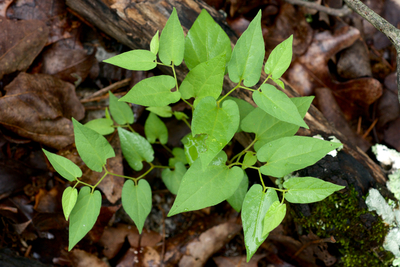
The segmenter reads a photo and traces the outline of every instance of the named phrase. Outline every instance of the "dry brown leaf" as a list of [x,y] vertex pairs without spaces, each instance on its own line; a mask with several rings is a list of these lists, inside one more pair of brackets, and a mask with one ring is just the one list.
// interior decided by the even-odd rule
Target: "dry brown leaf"
[[220,249],[241,229],[241,225],[233,221],[231,221],[215,226],[201,234],[198,239],[194,240],[189,244],[187,246],[186,253],[179,262],[179,266],[184,267],[190,267],[203,266],[210,256],[212,255]]
[[392,146],[398,151],[400,151],[400,118],[399,116],[396,120],[391,122],[388,127],[384,132],[384,141],[388,144]]
[[77,249],[73,249],[70,253],[70,258],[72,262],[73,262],[75,267],[109,267],[106,263],[102,261],[94,255],[87,252],[83,250]]
[[351,79],[363,77],[371,77],[372,74],[368,49],[366,45],[362,40],[358,39],[353,45],[348,48],[344,49],[341,53],[337,65],[337,71],[339,75],[343,78],[347,79]]
[[52,75],[66,81],[73,83],[77,81],[84,81],[88,75],[93,65],[97,63],[95,57],[95,53],[89,54],[83,49],[79,45],[73,48],[69,47],[66,47],[58,42],[54,44],[49,48],[42,54],[42,65],[41,72]]
[[71,116],[80,121],[84,116],[84,108],[76,96],[74,86],[49,75],[20,73],[9,85],[5,87],[6,95],[0,98],[0,124],[23,137],[28,138],[53,148],[60,149],[74,142]]
[[25,1],[19,0],[12,4],[7,11],[7,17],[16,20],[31,20],[35,19],[40,20],[45,23],[48,27],[49,33],[47,37],[47,45],[55,42],[62,39],[69,38],[72,36],[69,32],[75,27],[69,24],[71,24],[67,16],[67,11],[65,1],[61,0],[55,0]]
[[14,21],[8,20],[3,17],[0,17],[0,27],[1,31],[0,38],[0,79],[2,79],[4,75],[12,73],[16,71],[24,71],[31,65],[33,61],[42,50],[47,41],[48,35],[48,30],[44,22],[38,20],[20,21]]
[[255,254],[248,263],[247,261],[246,263],[246,256],[226,257],[221,256],[213,258],[218,267],[234,267],[232,266],[239,267],[257,267],[258,265],[258,261],[266,256],[265,254]]

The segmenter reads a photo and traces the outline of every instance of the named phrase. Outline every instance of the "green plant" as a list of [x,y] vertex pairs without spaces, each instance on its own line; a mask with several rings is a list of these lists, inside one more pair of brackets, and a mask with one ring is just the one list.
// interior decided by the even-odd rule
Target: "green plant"
[[[161,64],[172,68],[173,76],[161,75],[142,80],[119,100],[110,93],[110,110],[113,120],[106,108],[106,118],[94,120],[84,125],[73,119],[76,147],[80,156],[91,170],[105,173],[95,185],[87,184],[77,179],[83,174],[76,165],[67,159],[44,150],[50,162],[58,173],[75,184],[65,190],[62,201],[65,218],[70,220],[69,237],[69,249],[73,248],[94,225],[101,207],[101,194],[95,187],[110,173],[106,167],[107,158],[114,157],[114,151],[102,135],[110,134],[117,128],[123,155],[131,167],[137,171],[142,170],[144,160],[148,163],[148,170],[139,177],[127,177],[122,192],[122,205],[141,233],[146,218],[151,209],[151,187],[144,177],[155,168],[163,168],[162,179],[169,190],[177,196],[168,216],[212,206],[226,200],[239,212],[241,210],[248,261],[271,231],[280,224],[286,213],[285,199],[292,203],[308,203],[320,201],[343,187],[311,177],[291,178],[283,183],[283,189],[264,186],[263,176],[281,177],[315,163],[340,144],[309,137],[293,136],[300,127],[308,128],[303,119],[312,101],[313,97],[288,98],[286,94],[266,82],[271,79],[283,88],[284,84],[279,79],[290,65],[292,56],[292,36],[277,46],[269,56],[264,69],[269,77],[256,89],[250,88],[259,82],[265,52],[261,28],[261,11],[257,14],[232,51],[229,38],[204,9],[185,37],[175,9],[174,9],[160,36],[156,33],[151,42],[149,50],[132,50],[104,61],[131,70],[150,70]],[[151,144],[159,143],[167,149],[168,130],[160,117],[173,117],[184,121],[192,131],[182,139],[183,148],[173,148],[169,166],[158,166],[153,164],[154,154]],[[229,159],[223,149],[239,130],[256,134],[253,142],[241,152]],[[146,106],[150,113],[145,124],[146,140],[130,127],[134,120],[131,109],[123,101]],[[253,91],[253,100],[259,106],[255,108],[245,101],[228,96],[234,91],[239,89]],[[173,111],[168,105],[183,100],[193,109],[191,121],[185,113]],[[247,168],[257,169],[261,184],[255,184],[248,190],[248,178],[244,171]],[[174,68],[184,61],[190,71],[179,86]],[[236,85],[229,93],[221,96],[225,72]],[[80,184],[84,185],[78,193],[76,187]],[[258,161],[262,163],[261,167],[254,166]],[[187,100],[194,98],[193,104]],[[276,193],[281,192],[281,200]]]

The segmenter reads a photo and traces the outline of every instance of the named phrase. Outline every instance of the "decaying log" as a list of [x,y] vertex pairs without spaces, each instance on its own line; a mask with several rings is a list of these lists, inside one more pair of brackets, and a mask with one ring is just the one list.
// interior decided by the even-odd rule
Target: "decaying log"
[[[178,15],[185,32],[189,29],[202,9],[206,9],[221,27],[226,31],[233,44],[238,40],[232,29],[225,23],[224,16],[200,0],[144,0],[140,1],[118,0],[66,0],[67,5],[76,13],[89,23],[98,28],[121,43],[133,49],[149,49],[149,44],[151,39],[158,30],[162,30],[174,7],[177,9]],[[305,120],[310,129],[302,129],[298,134],[305,135],[310,135],[321,134],[325,136],[335,135],[344,145],[344,151],[351,155],[358,161],[369,171],[376,182],[385,183],[386,179],[380,167],[375,163],[360,149],[349,142],[346,137],[335,129],[313,105],[305,116]],[[252,100],[250,92],[242,90],[234,93],[233,96],[239,97],[255,105]],[[285,81],[285,93],[291,97],[298,96],[298,93]],[[250,143],[250,137],[243,133],[235,137],[245,146]],[[177,70],[178,79],[182,81],[187,72],[186,66],[180,66]],[[227,77],[224,84],[224,92],[234,87]],[[260,80],[264,80],[266,76],[264,72]],[[162,71],[171,72],[167,67]],[[365,189],[360,182],[360,187]]]

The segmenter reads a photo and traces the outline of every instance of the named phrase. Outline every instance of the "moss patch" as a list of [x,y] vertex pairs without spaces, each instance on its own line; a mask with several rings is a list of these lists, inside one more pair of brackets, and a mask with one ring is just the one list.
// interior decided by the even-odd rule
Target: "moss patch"
[[335,193],[323,201],[310,205],[311,209],[311,216],[307,217],[301,215],[299,216],[294,214],[295,222],[305,229],[309,229],[322,238],[332,236],[336,239],[338,247],[341,257],[335,266],[353,267],[356,266],[360,267],[365,266],[369,267],[374,266],[383,266],[387,265],[393,260],[393,256],[390,252],[386,252],[382,247],[386,235],[389,229],[375,212],[369,212],[366,208],[362,198],[359,197],[357,191],[352,188],[344,193]]

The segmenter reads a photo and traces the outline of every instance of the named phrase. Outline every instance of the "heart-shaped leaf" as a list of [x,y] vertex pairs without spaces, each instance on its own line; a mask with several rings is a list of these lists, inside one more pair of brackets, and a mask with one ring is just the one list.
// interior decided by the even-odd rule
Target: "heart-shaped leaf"
[[110,91],[109,94],[109,106],[110,112],[113,118],[116,122],[117,123],[121,125],[128,124],[132,124],[134,121],[134,116],[133,112],[131,108],[128,104],[124,102],[118,101],[118,98],[114,96]]
[[322,158],[329,152],[341,146],[343,144],[321,140],[316,138],[299,136],[294,136],[290,137],[284,137],[270,142],[261,147],[257,153],[258,160],[262,162],[268,162],[259,169],[265,175],[269,175],[275,177],[282,177],[292,172],[306,167],[316,163],[316,162]]
[[169,166],[171,167],[175,166],[176,163],[179,162],[183,163],[184,165],[187,164],[188,164],[184,149],[178,147],[174,147],[176,148],[173,148],[172,153],[174,156],[174,157],[169,159]]
[[207,149],[208,150],[200,154],[201,159],[204,167],[208,165],[212,160],[233,137],[238,128],[240,119],[238,106],[234,101],[230,100],[224,101],[220,108],[213,97],[205,97],[200,101],[193,114],[192,127],[192,134],[195,135],[206,134],[207,138],[205,141]]
[[204,97],[211,96],[215,99],[219,97],[222,91],[222,87],[223,83],[225,68],[225,54],[221,55],[213,58],[208,61],[199,64],[190,71],[185,78],[180,87],[179,90],[182,96],[182,98],[187,99],[194,97],[196,98],[194,105],[196,107],[198,102]]
[[124,184],[122,190],[122,194],[121,198],[123,207],[127,214],[129,215],[136,225],[140,235],[147,217],[151,210],[152,202],[152,193],[151,188],[149,184],[146,180],[140,179],[137,186],[132,180],[127,180]]
[[117,66],[126,69],[136,71],[145,71],[153,69],[157,66],[156,59],[156,55],[148,50],[143,50],[137,49],[139,50],[133,50],[120,54],[108,59],[103,61],[103,62]]
[[142,161],[152,162],[154,158],[154,152],[152,147],[148,140],[143,137],[137,133],[133,133],[122,128],[118,126],[118,133],[121,145],[122,152],[129,165],[136,171],[142,170],[143,166]]
[[275,201],[279,201],[276,191],[273,189],[268,189],[265,194],[260,184],[254,184],[247,193],[243,202],[241,218],[242,220],[244,235],[247,258],[247,263],[257,250],[259,246],[263,243],[267,236],[263,236],[263,221],[266,214],[269,208]]
[[189,69],[192,69],[198,65],[222,54],[225,54],[227,63],[229,61],[232,53],[231,42],[226,33],[222,29],[213,19],[205,9],[203,9],[188,32],[185,41],[185,51],[184,56],[185,62]]
[[80,168],[74,163],[70,160],[66,158],[50,152],[44,149],[42,149],[51,164],[56,171],[64,178],[70,181],[75,181],[77,178],[82,176],[82,172]]
[[171,93],[171,89],[175,87],[175,80],[172,76],[164,75],[160,75],[144,79],[138,83],[124,96],[119,100],[140,105],[157,107],[166,106],[172,103],[178,102],[181,96],[178,91],[172,92]]
[[261,9],[252,21],[245,32],[239,38],[233,50],[231,58],[228,64],[228,69],[229,77],[233,82],[238,83],[242,80],[244,80],[244,85],[249,87],[255,85],[259,81],[265,53],[264,41],[261,28]]
[[248,167],[252,166],[257,162],[257,158],[255,154],[252,152],[246,152],[245,156],[244,157],[243,162],[242,169],[246,169]]
[[173,10],[161,34],[159,42],[159,57],[162,63],[167,65],[171,65],[171,63],[176,66],[180,65],[183,60],[185,44],[185,39],[182,27],[179,20],[175,7]]
[[108,158],[115,157],[115,153],[113,149],[106,139],[101,135],[95,131],[81,124],[73,118],[72,119],[74,128],[75,138],[75,142],[77,150],[80,156],[87,166],[94,171],[101,172],[104,165],[105,165]]
[[184,146],[184,150],[187,161],[190,165],[192,165],[194,161],[198,158],[200,154],[205,153],[207,150],[206,142],[207,136],[203,134],[199,135],[192,136],[192,134],[187,134],[181,141]]
[[145,109],[161,117],[167,118],[172,117],[173,113],[171,107],[169,106],[165,106],[161,107],[149,107]]
[[324,199],[335,192],[346,187],[340,186],[332,183],[326,182],[320,179],[311,177],[295,177],[289,179],[283,183],[284,188],[289,190],[285,195],[286,200],[292,203],[301,203],[303,204],[316,202]]
[[[263,110],[261,108],[257,107],[246,116],[241,122],[241,127],[243,131],[248,132],[255,133],[257,141],[254,146],[254,150],[258,151],[260,147],[271,141],[281,138],[281,137],[292,136],[298,131],[299,127],[300,126],[296,125],[282,121],[270,115]],[[312,102],[314,95],[309,97],[303,97],[289,98],[296,106],[303,119]]]
[[76,203],[78,195],[78,192],[76,188],[68,187],[64,190],[62,197],[62,205],[63,211],[66,221],[68,221],[69,216]]
[[308,129],[308,127],[300,115],[298,110],[296,106],[285,93],[277,89],[272,85],[268,84],[264,84],[260,87],[261,91],[255,91],[252,96],[255,103],[263,110],[267,113],[276,118],[283,121],[304,127],[304,128]]
[[168,130],[166,126],[158,116],[153,113],[150,112],[150,113],[145,123],[144,130],[148,141],[152,144],[156,142],[156,139],[159,139],[161,144],[166,144],[168,141]]
[[94,225],[99,215],[101,206],[101,196],[100,191],[96,190],[92,193],[89,187],[85,186],[80,189],[76,203],[70,215],[69,236],[69,251],[85,236]]
[[181,182],[177,196],[177,197],[168,215],[171,216],[183,212],[202,209],[206,207],[215,205],[229,198],[235,192],[243,178],[243,172],[240,168],[236,166],[230,169],[226,166],[221,164],[222,158],[224,158],[226,163],[226,153],[225,156],[203,169],[201,159],[199,158],[195,161],[185,174]]

